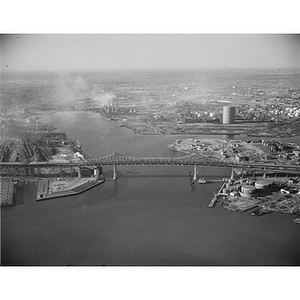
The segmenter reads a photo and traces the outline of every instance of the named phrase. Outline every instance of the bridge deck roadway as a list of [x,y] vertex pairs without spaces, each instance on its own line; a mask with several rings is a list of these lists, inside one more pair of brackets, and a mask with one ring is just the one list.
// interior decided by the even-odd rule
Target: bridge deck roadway
[[34,163],[0,162],[0,168],[8,168],[6,167],[15,168],[43,168],[66,167],[81,167],[102,166],[125,165],[163,165],[186,166],[205,166],[223,168],[231,167],[232,168],[255,169],[263,170],[284,171],[291,171],[300,173],[300,165],[282,165],[274,164],[252,163],[245,162],[243,163],[235,163],[212,160],[207,160],[193,156],[175,158],[167,157],[128,157],[115,154],[101,158],[89,159],[89,161],[62,163],[36,162]]

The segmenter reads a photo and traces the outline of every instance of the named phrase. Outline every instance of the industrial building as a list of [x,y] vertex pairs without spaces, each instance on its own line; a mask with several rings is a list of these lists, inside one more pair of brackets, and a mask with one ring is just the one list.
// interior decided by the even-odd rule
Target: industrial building
[[235,107],[231,106],[224,106],[223,109],[223,124],[234,124],[235,120]]

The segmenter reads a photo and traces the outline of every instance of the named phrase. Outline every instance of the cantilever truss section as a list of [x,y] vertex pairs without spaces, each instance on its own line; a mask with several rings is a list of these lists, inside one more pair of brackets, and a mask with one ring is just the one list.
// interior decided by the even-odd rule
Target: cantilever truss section
[[102,166],[125,165],[157,165],[200,166],[228,168],[237,168],[245,170],[254,170],[282,172],[293,174],[300,174],[300,165],[287,165],[270,164],[246,162],[241,163],[235,162],[227,162],[220,160],[209,158],[207,158],[194,154],[186,156],[174,157],[141,157],[127,156],[117,153],[111,153],[113,154],[98,158],[91,158],[78,162],[58,163],[42,162],[26,163],[10,162],[0,163],[1,172],[6,174],[15,173],[15,169],[24,169],[29,175],[33,169],[50,168],[59,167],[59,168],[82,167],[95,167]]
[[266,170],[283,171],[291,171],[300,173],[300,165],[279,165],[273,164],[247,163],[243,163],[225,162],[221,160],[205,158],[194,154],[186,156],[176,157],[139,157],[125,156],[121,154],[117,153],[113,153],[109,155],[99,158],[94,159],[90,159],[90,162],[96,165],[159,165],[177,165],[182,166],[186,165],[188,166],[195,165],[199,166],[218,167],[224,167],[222,168],[231,167],[245,169],[256,169],[266,171]]
[[211,166],[211,161],[206,160],[202,158],[197,157],[193,155],[178,157],[139,157],[125,156],[118,153],[113,153],[109,155],[101,158],[95,159],[91,159],[90,162],[95,164],[108,165],[196,165],[194,164],[201,165]]

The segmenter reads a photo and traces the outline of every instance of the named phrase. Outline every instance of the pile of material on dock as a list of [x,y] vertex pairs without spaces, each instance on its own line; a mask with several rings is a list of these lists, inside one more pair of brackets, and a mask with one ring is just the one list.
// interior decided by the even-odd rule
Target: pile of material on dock
[[263,212],[279,212],[289,214],[295,214],[300,213],[300,199],[289,195],[286,195],[278,199],[273,199],[262,203],[261,208]]
[[233,211],[242,212],[246,211],[255,207],[259,204],[260,201],[255,199],[251,199],[243,197],[237,197],[235,198],[231,197],[227,199],[232,201],[227,205],[223,207]]

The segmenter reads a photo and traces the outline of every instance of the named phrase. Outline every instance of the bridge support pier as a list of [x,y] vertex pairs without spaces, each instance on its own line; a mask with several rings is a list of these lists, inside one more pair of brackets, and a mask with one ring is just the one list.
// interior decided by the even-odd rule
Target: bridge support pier
[[196,181],[197,179],[197,166],[195,163],[194,168],[193,180]]
[[94,170],[94,177],[98,180],[100,177],[100,167],[96,167]]
[[232,168],[231,175],[230,179],[233,180],[234,178],[234,168]]
[[116,180],[117,178],[117,171],[116,164],[114,164],[113,167],[113,179]]
[[81,170],[79,166],[78,169],[78,178],[81,178]]

